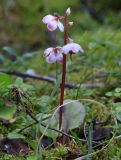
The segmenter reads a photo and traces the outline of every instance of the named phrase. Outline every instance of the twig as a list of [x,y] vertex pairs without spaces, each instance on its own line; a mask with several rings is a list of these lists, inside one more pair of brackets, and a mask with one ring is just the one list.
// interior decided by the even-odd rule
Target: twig
[[[52,130],[59,133],[64,135],[67,136],[67,137],[75,140],[76,138],[60,130],[50,127],[47,128],[50,130]],[[40,123],[38,122],[34,122],[32,123],[27,126],[26,126],[17,132],[19,133],[24,132],[22,131],[30,127],[35,124]],[[79,138],[80,141],[85,142],[87,141],[85,139],[81,139]],[[46,127],[46,125],[42,123],[39,124],[42,125],[44,127]],[[98,144],[99,144],[99,142],[93,141],[93,143]]]
[[0,69],[0,72],[5,73],[7,74],[16,76],[24,78],[30,78],[38,80],[43,80],[51,83],[55,83],[56,81],[56,79],[48,76],[38,75],[36,74],[34,75],[26,73],[23,73],[15,71],[11,71],[3,69]]
[[[20,133],[24,131],[26,129],[30,128],[32,126],[37,124],[38,122],[36,122],[36,121],[24,127],[17,132]],[[42,118],[41,121],[43,121],[49,118],[51,118],[51,116],[47,116],[49,117]]]
[[[3,69],[0,69],[0,72],[3,73],[16,76],[23,78],[30,78],[38,80],[46,81],[50,83],[56,83],[56,79],[52,77],[48,76],[40,75],[36,75],[38,74],[33,75],[25,73],[23,73],[15,71],[11,71]],[[90,89],[95,88],[99,88],[103,86],[103,83],[95,83],[91,84],[93,83],[89,83],[87,84],[82,84],[81,87],[88,88],[92,88]],[[80,84],[65,83],[65,87],[69,89],[76,89],[80,88]]]
[[20,133],[24,131],[26,129],[38,123],[36,122],[34,122],[24,127],[17,132]]
[[[28,110],[26,112],[35,122],[32,123],[27,126],[26,126],[17,132],[19,133],[28,128],[35,124],[39,123],[39,119],[38,121]],[[65,135],[63,136],[67,136],[67,137],[75,140],[76,138],[60,130],[50,127],[47,128],[49,129],[59,133]],[[87,141],[85,139],[81,139],[79,138],[80,141],[85,142]],[[93,141],[94,144],[99,144],[99,142]],[[39,124],[42,125],[44,127],[46,127],[46,125],[42,123]],[[43,120],[43,119],[42,118],[42,120]]]

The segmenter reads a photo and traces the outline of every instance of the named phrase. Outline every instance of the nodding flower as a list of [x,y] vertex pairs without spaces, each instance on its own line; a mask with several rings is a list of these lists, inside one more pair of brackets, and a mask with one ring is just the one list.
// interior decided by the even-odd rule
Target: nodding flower
[[58,63],[62,64],[63,62],[63,54],[59,51],[61,51],[61,47],[51,48],[53,47],[49,48],[44,51],[44,55],[46,58],[47,62],[51,64],[57,61]]
[[72,53],[73,55],[73,53],[84,52],[84,51],[80,45],[76,43],[72,42],[69,42],[69,43],[65,45],[61,48],[61,52],[64,54]]
[[62,16],[57,16],[47,15],[42,19],[43,23],[47,24],[47,27],[49,31],[53,31],[57,29],[58,27],[62,33],[63,31],[64,33],[64,27],[62,23],[61,24],[60,19],[64,19],[66,17]]

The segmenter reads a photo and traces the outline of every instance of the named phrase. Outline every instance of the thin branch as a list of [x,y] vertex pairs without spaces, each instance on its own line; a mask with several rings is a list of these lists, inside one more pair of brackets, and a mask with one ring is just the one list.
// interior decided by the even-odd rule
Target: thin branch
[[[32,126],[32,125],[40,123],[40,125],[41,125],[46,128],[46,125],[42,123],[38,122],[40,121],[36,119],[30,112],[29,110],[28,112],[28,108],[26,108],[26,112],[35,122],[32,123],[27,126],[26,126],[17,132],[20,133],[24,130]],[[60,130],[50,127],[49,127],[46,129],[52,130],[61,134],[67,137],[75,140],[76,138]],[[77,139],[83,142],[87,142],[86,141],[85,139],[79,139],[81,138]],[[94,144],[99,144],[99,142],[93,141]]]
[[[37,121],[34,122],[28,125],[23,127],[23,128],[18,131],[18,133],[20,133],[29,128],[32,127],[32,126],[37,124],[39,122]],[[49,117],[42,118],[41,121],[48,120],[46,119],[53,117],[51,116],[47,116]]]
[[17,132],[20,133],[29,128],[38,123],[36,122],[34,122],[24,127]]
[[30,74],[26,73],[23,73],[15,71],[11,71],[3,69],[0,69],[0,72],[11,75],[17,76],[23,78],[32,78],[33,79],[46,81],[51,83],[55,83],[56,81],[56,79],[52,77],[40,75],[35,74],[35,75]]
[[[23,78],[31,78],[33,79],[45,81],[51,83],[56,83],[56,78],[50,77],[51,76],[37,75],[38,74],[33,75],[25,73],[23,73],[15,71],[11,71],[3,69],[0,69],[0,72],[3,73],[16,76]],[[82,84],[81,87],[88,88],[92,88],[90,89],[95,88],[99,88],[103,86],[105,84],[101,83],[89,83],[87,84]],[[76,89],[80,88],[80,84],[65,83],[65,87],[69,89]]]
[[[75,140],[76,138],[60,130],[50,127],[47,128],[50,130],[52,130],[59,133],[64,135],[67,136],[67,137]],[[34,125],[40,122],[34,122],[26,126],[17,132],[20,133],[24,131],[24,130],[32,126],[33,125]],[[81,138],[77,139],[83,142],[87,142],[86,141],[85,139],[79,139]],[[99,144],[100,142],[93,141],[94,144]],[[44,127],[45,127],[47,126],[42,123],[39,124],[42,125]]]

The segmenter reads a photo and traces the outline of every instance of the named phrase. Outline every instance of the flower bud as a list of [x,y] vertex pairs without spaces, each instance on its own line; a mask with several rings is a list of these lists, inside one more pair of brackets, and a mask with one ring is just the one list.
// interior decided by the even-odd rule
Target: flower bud
[[66,14],[68,17],[71,13],[71,9],[69,7],[66,11]]
[[73,22],[70,22],[68,23],[70,27],[71,26],[73,25]]

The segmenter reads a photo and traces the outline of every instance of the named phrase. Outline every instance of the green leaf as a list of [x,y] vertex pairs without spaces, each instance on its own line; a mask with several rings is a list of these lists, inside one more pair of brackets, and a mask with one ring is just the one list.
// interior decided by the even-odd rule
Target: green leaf
[[28,157],[27,155],[27,160],[38,160],[37,155],[29,155]]
[[19,87],[23,84],[23,79],[18,77],[15,82],[15,84],[18,88]]
[[35,52],[33,52],[27,53],[22,56],[23,59],[30,59],[36,56],[38,53],[36,50]]
[[121,93],[117,93],[119,92],[115,93],[114,94],[115,97],[120,97],[121,95]]
[[12,139],[25,139],[25,135],[24,137],[23,135],[18,133],[14,131],[12,132],[7,135],[7,138]]
[[6,46],[2,48],[4,49],[3,50],[7,52],[10,56],[15,56],[16,58],[17,53],[15,49],[11,47],[7,46]]
[[65,104],[67,105],[64,105],[63,117],[62,126],[63,130],[66,131],[70,129],[74,129],[78,127],[83,123],[85,116],[86,112],[85,109],[86,108],[82,105],[83,104],[78,101],[69,100],[65,100],[64,103]]
[[24,91],[30,90],[34,90],[34,87],[32,85],[25,83],[24,83],[22,78],[17,78],[14,84],[14,86],[23,90]]
[[58,79],[56,83],[50,96],[53,97],[56,93],[60,87],[61,79],[61,74],[60,76],[59,74]]
[[52,104],[52,98],[50,96],[44,95],[42,97],[41,95],[40,102],[41,102],[40,106],[44,106],[45,107],[49,105],[51,102]]
[[115,112],[116,115],[117,121],[118,119],[121,123],[121,103],[116,103],[115,108],[116,106],[116,112],[115,110],[116,114]]
[[96,47],[97,45],[97,43],[95,42],[90,42],[88,46],[89,49],[92,49]]
[[34,150],[36,150],[37,145],[38,141],[37,140],[33,140],[27,139],[26,141],[29,146]]
[[8,75],[3,73],[0,73],[0,87],[3,89],[7,89],[10,84],[12,84],[12,80],[11,76]]
[[3,62],[5,59],[3,55],[0,55],[0,63],[4,63]]
[[16,106],[14,105],[11,107],[7,107],[1,99],[0,102],[0,119],[4,121],[14,122],[13,121],[15,120],[14,115],[16,111]]
[[114,93],[112,92],[107,92],[105,95],[109,97],[115,96],[114,95]]
[[117,93],[121,92],[121,88],[116,88],[115,91]]
[[116,45],[110,41],[105,41],[105,45],[108,46],[110,46],[115,47]]
[[117,121],[118,119],[121,123],[121,112],[119,113],[117,113],[116,115]]

